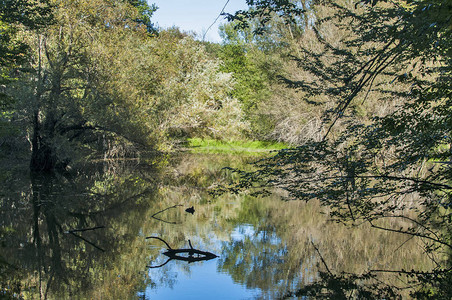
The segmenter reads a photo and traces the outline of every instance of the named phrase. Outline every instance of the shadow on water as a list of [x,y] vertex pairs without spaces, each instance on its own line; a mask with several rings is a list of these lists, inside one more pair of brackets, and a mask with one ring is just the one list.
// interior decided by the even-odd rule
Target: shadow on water
[[248,168],[247,162],[256,159],[251,157],[204,154],[188,154],[172,157],[167,166],[157,168],[152,165],[130,161],[112,163],[102,162],[94,163],[69,175],[28,176],[26,172],[8,172],[1,184],[0,239],[0,297],[44,299],[201,299],[266,299],[316,297],[369,297],[379,293],[390,298],[404,292],[411,285],[408,277],[385,272],[368,274],[370,270],[412,269],[430,270],[433,264],[432,260],[424,255],[421,241],[415,238],[408,240],[399,235],[380,231],[364,226],[349,228],[330,222],[326,211],[315,201],[309,203],[280,201],[284,193],[278,190],[271,196],[257,198],[246,195],[226,194],[212,199],[208,190],[217,184],[236,179],[235,175],[221,169],[225,166]]

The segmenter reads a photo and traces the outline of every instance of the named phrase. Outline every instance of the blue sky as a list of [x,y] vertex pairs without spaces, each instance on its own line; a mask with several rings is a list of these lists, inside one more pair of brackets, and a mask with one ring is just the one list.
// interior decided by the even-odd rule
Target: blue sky
[[[152,21],[161,27],[164,28],[170,27],[174,25],[185,31],[193,31],[197,33],[200,40],[204,33],[217,17],[228,0],[147,0],[150,4],[155,3],[159,8],[153,16]],[[226,22],[223,16],[218,19],[217,23],[207,32],[205,40],[216,42],[220,42],[220,37],[218,33],[218,25]],[[225,12],[232,13],[238,10],[247,9],[246,0],[230,0],[226,7]]]

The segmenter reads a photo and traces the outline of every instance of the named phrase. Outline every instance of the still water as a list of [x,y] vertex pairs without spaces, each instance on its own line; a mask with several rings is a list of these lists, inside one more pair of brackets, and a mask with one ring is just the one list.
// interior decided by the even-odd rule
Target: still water
[[[430,261],[422,254],[422,245],[418,240],[383,232],[364,226],[350,228],[330,221],[327,213],[317,202],[283,201],[281,190],[268,197],[227,194],[213,198],[208,191],[216,186],[236,178],[222,167],[250,168],[249,162],[257,158],[247,156],[207,154],[181,154],[174,157],[150,161],[93,162],[83,168],[63,175],[43,176],[31,176],[24,170],[9,170],[1,174],[0,298],[47,299],[280,299],[304,287],[313,286],[332,277],[344,274],[362,274],[372,269],[429,269]],[[383,273],[375,280],[405,287],[404,278],[392,277],[392,273]],[[366,289],[367,279],[360,279],[360,288]],[[177,255],[176,249],[186,249]],[[205,252],[214,255],[206,257]]]

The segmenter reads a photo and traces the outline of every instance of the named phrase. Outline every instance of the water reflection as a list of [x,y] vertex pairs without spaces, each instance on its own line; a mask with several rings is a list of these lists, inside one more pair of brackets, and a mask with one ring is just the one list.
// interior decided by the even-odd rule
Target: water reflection
[[[28,177],[25,172],[10,173],[2,184],[1,196],[1,222],[0,283],[3,296],[20,295],[25,298],[64,299],[75,297],[83,299],[272,299],[288,296],[301,297],[328,283],[345,284],[351,282],[339,276],[344,273],[363,274],[370,269],[430,269],[432,263],[423,254],[420,241],[415,238],[407,241],[402,236],[378,231],[368,227],[349,228],[329,222],[326,212],[321,209],[318,203],[284,202],[276,195],[263,198],[255,198],[245,195],[225,195],[213,199],[208,193],[209,187],[226,180],[234,180],[234,176],[221,169],[225,166],[247,168],[246,162],[256,158],[191,154],[172,157],[168,165],[157,169],[150,164],[131,161],[113,164],[99,162],[70,175]],[[184,249],[188,260],[193,249],[218,255],[218,258],[190,262],[174,259],[164,253],[172,249]],[[396,282],[392,274],[380,274],[377,281]],[[145,239],[150,236],[161,237],[167,244],[165,248],[158,239]],[[404,278],[397,277],[397,285],[401,288],[405,287]],[[374,278],[357,278],[358,282],[365,283]],[[146,266],[162,266],[153,269]]]
[[183,248],[175,249],[168,245],[166,241],[158,237],[146,237],[146,239],[156,239],[162,241],[167,247],[166,251],[162,254],[168,257],[167,261],[162,264],[152,266],[148,266],[148,268],[158,268],[162,267],[172,260],[183,261],[190,263],[198,262],[203,261],[207,261],[218,257],[217,255],[207,251],[203,251],[198,249],[195,249],[192,245],[190,239],[188,241],[190,248]]
[[64,299],[74,297],[96,298],[97,294],[108,298],[114,293],[130,295],[131,291],[121,285],[109,292],[105,285],[115,277],[124,275],[118,269],[122,253],[131,246],[139,233],[140,223],[128,221],[142,219],[155,193],[155,187],[136,174],[139,169],[131,170],[131,166],[124,166],[120,174],[115,170],[111,170],[104,164],[94,164],[77,174],[23,176],[19,173],[11,175],[1,188],[7,193],[2,193],[1,228],[2,249],[1,264],[2,293],[4,297],[45,298]]
[[[219,158],[213,157],[195,158],[191,156],[179,161],[176,168],[177,180],[182,184],[173,184],[170,189],[162,189],[161,207],[167,207],[185,200],[184,205],[193,205],[197,208],[194,216],[185,216],[183,209],[166,212],[166,220],[180,220],[181,224],[173,225],[154,222],[152,234],[160,236],[170,236],[171,242],[182,246],[187,239],[195,240],[202,248],[219,254],[217,269],[206,277],[204,284],[208,286],[213,285],[221,274],[227,274],[234,284],[236,291],[242,290],[241,294],[225,299],[240,299],[245,298],[272,299],[288,296],[314,295],[308,293],[302,294],[302,287],[318,287],[325,283],[335,285],[340,289],[347,287],[351,291],[338,291],[346,295],[357,295],[370,289],[380,290],[374,282],[384,282],[394,286],[403,294],[406,287],[410,285],[408,279],[394,274],[379,274],[377,280],[367,276],[359,277],[372,269],[406,269],[416,268],[426,270],[432,269],[432,262],[423,254],[421,241],[416,239],[408,240],[402,236],[376,230],[366,226],[347,228],[341,224],[331,223],[326,212],[321,209],[319,203],[283,202],[277,195],[258,199],[247,196],[225,195],[215,199],[210,198],[204,188],[228,174],[219,175],[211,170],[218,170]],[[175,264],[165,266],[160,274],[150,269],[149,276],[155,279],[160,277],[157,284],[148,287],[142,294],[148,299],[164,299],[158,297],[164,295],[170,298],[185,297],[185,293],[199,288],[191,280],[197,276],[200,266]],[[207,170],[205,174],[214,174],[209,181],[204,177],[198,180],[195,174],[203,173],[199,169]],[[161,252],[155,248],[150,251],[150,260],[158,259]],[[171,276],[171,288],[163,284],[165,276]],[[223,165],[244,163],[231,160],[219,164]],[[208,298],[205,293],[198,292],[198,298]],[[344,274],[358,274],[354,276],[341,276]],[[233,289],[221,291],[233,293]],[[354,280],[360,284],[353,286]],[[294,291],[301,291],[297,295]],[[324,286],[318,290],[323,291]]]

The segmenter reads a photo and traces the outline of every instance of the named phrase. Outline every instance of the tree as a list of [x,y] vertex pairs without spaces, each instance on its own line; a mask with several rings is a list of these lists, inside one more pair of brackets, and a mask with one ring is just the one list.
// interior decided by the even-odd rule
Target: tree
[[[226,66],[230,60],[238,60],[238,65],[242,64],[243,69],[237,68],[237,77],[242,78],[239,88],[240,94],[246,96],[245,102],[251,102],[252,106],[251,113],[252,127],[259,138],[281,141],[293,145],[298,145],[310,138],[318,135],[316,127],[321,118],[321,105],[319,99],[313,99],[309,92],[301,89],[295,90],[286,84],[285,79],[290,78],[294,81],[298,78],[311,77],[308,72],[301,71],[294,59],[300,52],[299,45],[309,46],[310,51],[317,51],[319,47],[315,37],[310,32],[310,25],[318,13],[313,10],[302,10],[301,8],[308,6],[309,2],[301,0],[299,9],[295,5],[292,10],[300,10],[300,15],[290,20],[270,11],[259,12],[259,4],[247,11],[239,12],[243,16],[249,17],[256,16],[249,23],[243,24],[237,20],[228,24],[225,31],[227,38],[225,43],[229,47],[239,44],[243,50],[247,65],[238,59],[230,59],[231,55],[226,55]],[[262,34],[253,35],[254,31]],[[265,20],[262,15],[267,16]]]
[[158,36],[150,44],[150,54],[147,66],[148,70],[152,70],[157,79],[155,93],[148,101],[153,104],[149,108],[149,114],[151,118],[157,120],[155,131],[161,136],[161,140],[165,142],[167,147],[188,137],[208,137],[222,139],[238,138],[248,129],[248,125],[239,102],[231,94],[235,83],[231,75],[222,70],[222,64],[220,60],[209,55],[204,44],[194,40],[192,36],[182,33],[176,27],[159,32]]
[[269,73],[274,68],[268,68],[272,61],[260,50],[257,42],[254,42],[251,30],[237,30],[232,22],[219,28],[223,39],[223,44],[219,50],[217,55],[223,62],[221,70],[232,74],[235,82],[231,95],[239,101],[246,118],[249,122],[251,131],[247,134],[252,138],[257,138],[264,139],[268,138],[268,131],[272,126],[271,122],[263,122],[265,116],[260,108],[260,104],[264,103],[271,95],[270,88],[271,76]]
[[[24,43],[16,38],[17,28],[18,25],[26,26],[28,28],[36,28],[41,27],[51,22],[52,18],[50,7],[47,0],[35,1],[13,0],[5,0],[0,3],[0,28],[1,32],[0,39],[0,85],[10,82],[11,78],[10,71],[24,61],[27,47]],[[0,90],[0,107],[5,107],[12,99],[7,96],[4,91]]]
[[[438,262],[436,268],[430,272],[416,271],[407,272],[420,281],[430,286],[413,294],[421,298],[429,294],[439,298],[450,298],[451,291],[444,286],[450,286],[451,274],[450,262],[452,225],[450,208],[452,200],[451,135],[452,121],[451,82],[451,1],[383,1],[358,1],[352,4],[346,1],[309,1],[309,8],[319,12],[327,10],[333,13],[313,20],[312,30],[323,48],[315,54],[304,47],[299,47],[299,53],[293,57],[302,69],[312,75],[309,79],[299,80],[283,79],[291,86],[334,101],[335,107],[325,112],[322,126],[323,138],[319,140],[313,139],[296,148],[283,150],[270,159],[258,162],[259,171],[242,174],[242,181],[231,190],[248,189],[259,183],[284,189],[289,193],[291,199],[317,199],[330,208],[332,217],[341,222],[355,224],[365,222],[376,228],[405,235],[423,237],[427,254],[445,250],[449,258]],[[245,22],[250,17],[257,17],[266,25],[272,12],[292,22],[305,11],[292,1],[248,1],[254,8],[250,13],[240,12],[229,18]],[[359,120],[353,112],[357,104],[367,101],[373,96],[381,107],[393,101],[395,105],[368,120]],[[404,219],[412,224],[407,228],[384,227],[380,221],[387,218]],[[335,26],[349,32],[338,40],[330,38],[326,26]]]
[[153,14],[158,8],[155,4],[149,5],[147,1],[145,0],[128,0],[129,3],[133,6],[137,8],[139,15],[137,19],[134,20],[139,24],[145,25],[148,32],[148,33],[152,34],[156,34],[157,30],[151,20]]
[[66,166],[70,159],[74,157],[75,149],[93,150],[108,147],[118,149],[117,140],[122,140],[121,144],[152,146],[153,141],[147,128],[139,123],[145,118],[143,110],[140,106],[142,102],[138,101],[139,87],[133,84],[129,68],[141,63],[145,56],[140,49],[148,37],[147,29],[135,21],[139,15],[136,8],[123,1],[61,1],[52,1],[55,19],[54,23],[38,30],[24,28],[21,32],[21,37],[30,48],[29,58],[18,71],[20,75],[20,81],[8,86],[8,93],[19,100],[15,108],[16,119],[24,121],[24,125],[28,132],[31,146],[31,169],[35,171],[47,171]]

